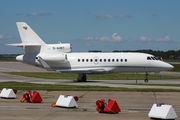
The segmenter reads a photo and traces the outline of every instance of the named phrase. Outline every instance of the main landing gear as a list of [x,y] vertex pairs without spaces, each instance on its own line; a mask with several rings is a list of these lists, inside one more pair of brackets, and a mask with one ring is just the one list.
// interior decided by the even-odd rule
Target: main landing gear
[[78,82],[85,82],[87,80],[86,75],[87,74],[81,73],[83,74],[78,74],[78,79],[77,77]]
[[146,83],[148,83],[149,79],[148,81],[148,77],[149,73],[147,72],[146,71],[145,77],[146,77],[144,81]]
[[[77,81],[80,82],[86,82],[87,79],[86,74],[82,73],[80,74],[78,74],[78,76]],[[147,83],[148,83],[149,79],[148,81],[148,77],[149,73],[147,72],[146,71],[145,78],[144,82]]]

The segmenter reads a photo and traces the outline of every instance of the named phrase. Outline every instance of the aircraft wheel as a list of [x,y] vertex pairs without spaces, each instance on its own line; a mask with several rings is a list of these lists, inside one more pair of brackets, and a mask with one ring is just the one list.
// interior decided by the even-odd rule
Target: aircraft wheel
[[79,74],[79,77],[77,78],[78,82],[85,82],[87,80],[86,75],[87,74]]
[[86,82],[86,77],[81,78],[83,79],[77,79],[79,83],[80,82]]
[[85,82],[87,80],[86,76],[83,76],[82,78],[82,82]]

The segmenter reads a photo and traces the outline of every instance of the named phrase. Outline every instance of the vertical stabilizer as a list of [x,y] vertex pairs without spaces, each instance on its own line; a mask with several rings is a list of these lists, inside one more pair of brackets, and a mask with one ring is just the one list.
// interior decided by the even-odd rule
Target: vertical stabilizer
[[21,40],[23,44],[27,44],[31,45],[32,43],[32,46],[37,44],[38,45],[44,45],[45,44],[43,40],[29,27],[27,23],[23,22],[18,22],[16,23],[18,28],[18,29],[21,39]]
[[17,26],[20,36],[22,43],[12,44],[8,44],[10,45],[19,47],[23,47],[25,51],[25,53],[30,54],[39,53],[41,51],[41,47],[46,45],[46,44],[31,28],[27,23],[23,22],[17,22],[17,24],[16,22]]

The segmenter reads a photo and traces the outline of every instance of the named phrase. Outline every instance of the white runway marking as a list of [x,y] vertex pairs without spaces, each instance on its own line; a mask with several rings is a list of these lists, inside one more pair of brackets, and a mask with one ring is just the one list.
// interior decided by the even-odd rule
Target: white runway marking
[[0,67],[0,72],[8,71],[13,72],[21,72],[21,70],[14,69],[4,68]]

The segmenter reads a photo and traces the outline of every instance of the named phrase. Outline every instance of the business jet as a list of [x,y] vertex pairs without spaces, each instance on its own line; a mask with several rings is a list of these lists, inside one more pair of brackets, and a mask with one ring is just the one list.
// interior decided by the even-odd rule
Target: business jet
[[77,80],[82,82],[87,80],[86,74],[99,74],[108,73],[129,72],[133,72],[137,73],[140,72],[144,72],[145,74],[145,82],[148,82],[148,76],[150,72],[154,72],[157,73],[161,71],[165,71],[170,70],[174,68],[173,66],[167,63],[157,59],[156,57],[150,54],[143,53],[123,52],[116,53],[92,52],[71,52],[71,44],[69,43],[50,44],[46,44],[28,25],[27,23],[23,22],[16,22],[17,26],[21,39],[22,43],[8,44],[9,45],[24,48],[25,54],[17,56],[16,60],[24,63],[36,66],[41,67],[47,70],[51,70],[56,71],[62,73],[75,73],[79,74]]

